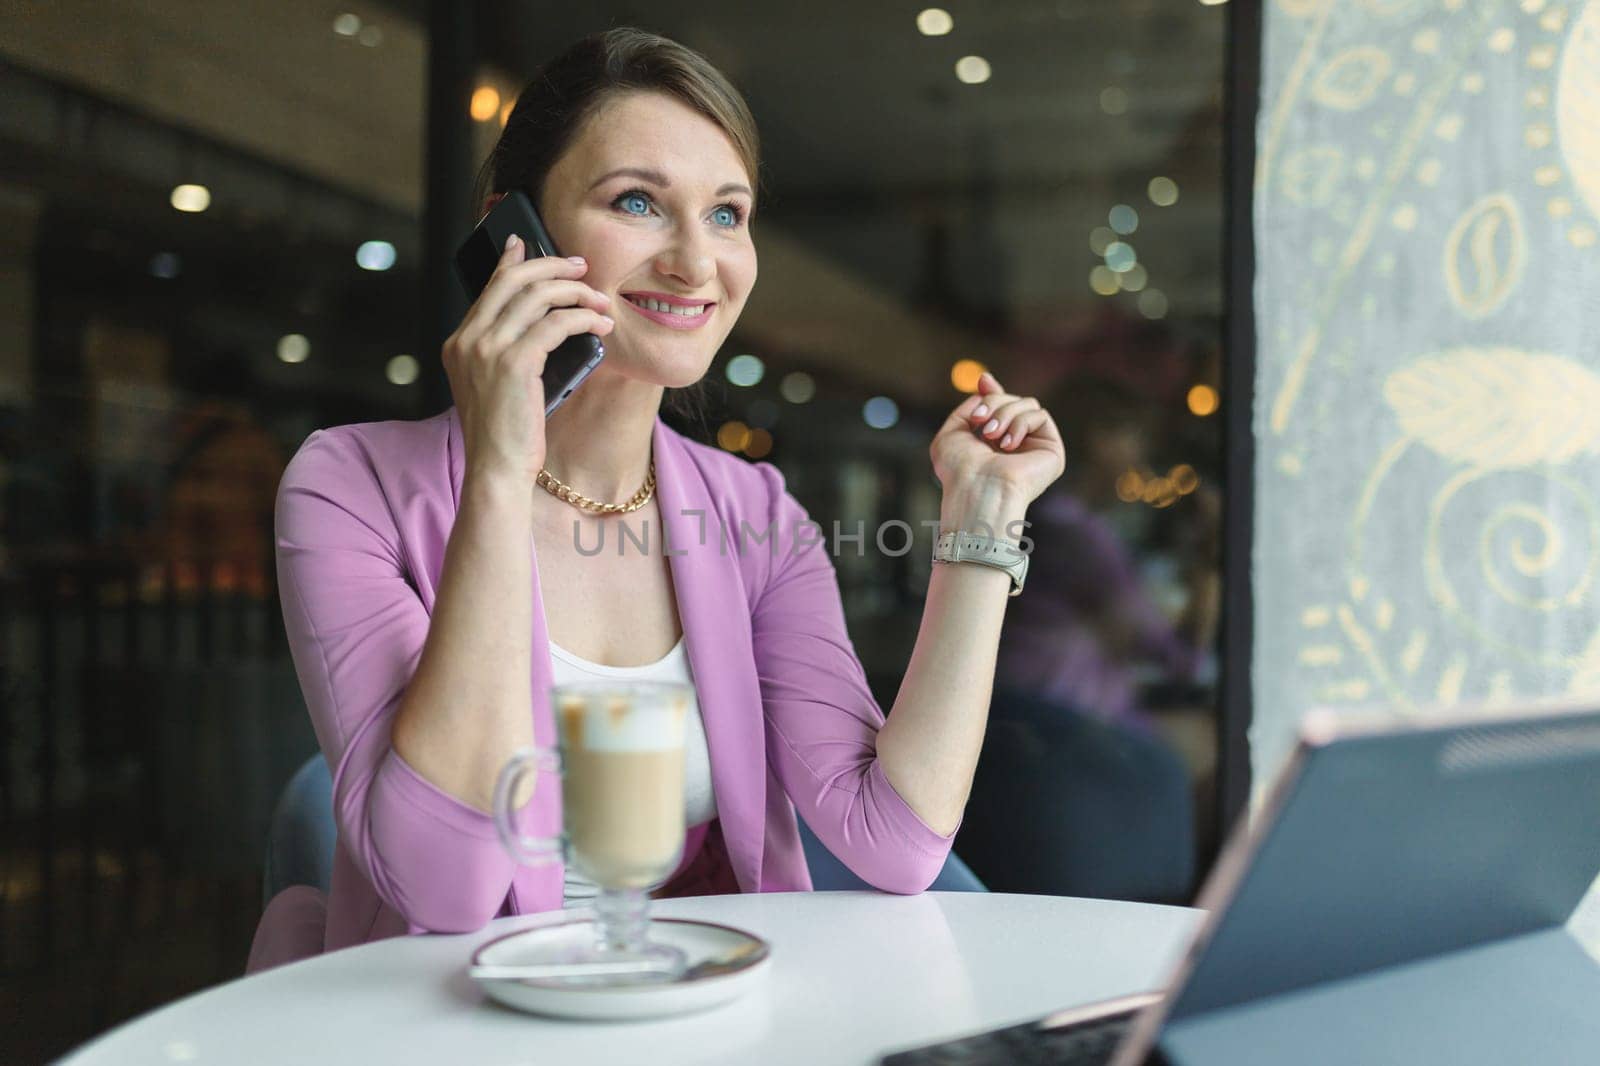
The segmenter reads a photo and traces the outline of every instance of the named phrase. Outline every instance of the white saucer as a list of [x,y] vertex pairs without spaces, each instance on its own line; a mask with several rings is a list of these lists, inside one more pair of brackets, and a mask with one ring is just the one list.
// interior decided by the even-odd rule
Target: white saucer
[[[715,1007],[735,999],[764,980],[770,968],[770,946],[758,936],[727,926],[683,919],[651,919],[650,938],[683,949],[690,967],[707,959],[722,958],[739,949],[748,949],[748,956],[731,969],[711,975],[644,984],[632,983],[576,985],[553,979],[474,979],[490,997],[507,1006],[535,1013],[562,1017],[601,1020],[639,1019],[689,1013]],[[574,944],[588,942],[593,936],[593,919],[587,917],[515,932],[480,946],[471,960],[473,965],[531,965],[554,960]]]

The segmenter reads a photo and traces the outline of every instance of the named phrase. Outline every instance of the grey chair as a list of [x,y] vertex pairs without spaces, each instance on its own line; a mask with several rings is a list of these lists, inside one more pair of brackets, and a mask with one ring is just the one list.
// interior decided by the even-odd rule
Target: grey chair
[[[332,782],[328,767],[321,754],[312,756],[295,773],[280,795],[270,825],[263,886],[264,903],[292,885],[308,885],[326,892],[330,884],[336,836],[332,805]],[[802,821],[800,825],[802,843],[816,891],[871,889],[827,850]],[[985,886],[952,851],[931,891],[987,891]]]
[[1160,737],[1076,712],[1030,693],[997,685],[989,724],[958,844],[988,886],[998,892],[1087,897],[1184,904],[1190,901],[1196,870],[1194,801],[1188,768]]

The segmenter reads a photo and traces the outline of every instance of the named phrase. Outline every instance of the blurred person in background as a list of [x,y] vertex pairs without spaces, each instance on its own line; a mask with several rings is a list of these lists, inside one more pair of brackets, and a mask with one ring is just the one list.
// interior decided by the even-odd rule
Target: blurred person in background
[[[1149,401],[1109,379],[1074,379],[1056,391],[1048,408],[1068,412],[1063,428],[1071,461],[1064,479],[1031,508],[1029,534],[1037,546],[1049,546],[1032,560],[1030,577],[1041,594],[1017,605],[1002,636],[1001,674],[1010,685],[1033,692],[1075,712],[1136,727],[1147,725],[1140,703],[1140,680],[1153,674],[1166,681],[1196,681],[1210,653],[1220,605],[1219,550],[1220,497],[1210,485],[1199,485],[1182,494],[1170,486],[1168,507],[1160,509],[1139,497],[1128,501],[1130,481],[1141,490],[1150,480]],[[1177,557],[1157,557],[1163,565],[1141,568],[1129,543],[1153,540],[1150,524],[1166,519],[1178,525],[1177,536],[1158,538],[1174,542]],[[1172,574],[1174,587],[1152,587],[1151,572]],[[1181,604],[1174,618],[1165,605]]]
[[[959,845],[961,855],[992,890],[1186,903],[1193,885],[1196,845],[1196,798],[1206,787],[1167,741],[1142,703],[1142,694],[1163,687],[1192,688],[1209,657],[1221,597],[1217,562],[1220,497],[1206,486],[1158,485],[1152,501],[1128,500],[1131,477],[1148,484],[1152,401],[1110,380],[1076,376],[1054,391],[1047,407],[1064,412],[1069,473],[1029,511],[1030,595],[1015,605],[1004,627],[990,723]],[[1177,597],[1148,581],[1133,552],[1163,538],[1175,543],[1180,559],[1154,559],[1178,578]],[[1183,524],[1175,537],[1156,537],[1158,518]],[[1163,604],[1182,599],[1175,619]],[[1016,818],[1017,810],[1037,811],[1034,817]]]

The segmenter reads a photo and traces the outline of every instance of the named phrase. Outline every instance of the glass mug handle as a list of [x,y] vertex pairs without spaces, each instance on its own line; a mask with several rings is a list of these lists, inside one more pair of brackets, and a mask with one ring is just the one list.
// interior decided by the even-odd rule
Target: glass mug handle
[[[517,828],[513,801],[522,790],[525,779],[531,774],[547,774],[558,780],[563,775],[558,749],[541,747],[527,747],[515,752],[498,775],[494,792],[493,817],[501,842],[509,854],[519,863],[530,867],[547,865],[560,861],[563,855],[564,835],[537,837],[524,834]],[[531,802],[532,792],[531,788],[526,799]]]

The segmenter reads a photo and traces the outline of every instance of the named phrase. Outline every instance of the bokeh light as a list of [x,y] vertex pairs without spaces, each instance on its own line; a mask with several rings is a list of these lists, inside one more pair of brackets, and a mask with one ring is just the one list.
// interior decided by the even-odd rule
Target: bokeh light
[[802,371],[794,371],[784,376],[780,383],[779,391],[783,399],[793,404],[803,404],[808,402],[815,396],[816,388],[814,380],[810,375]]
[[1189,389],[1187,395],[1187,405],[1192,414],[1201,417],[1206,417],[1215,413],[1219,407],[1220,399],[1218,392],[1214,387],[1204,384],[1196,384]]
[[964,393],[972,393],[977,391],[979,380],[986,369],[985,364],[973,359],[963,359],[958,361],[952,366],[951,375],[951,381],[954,388]]
[[774,402],[768,399],[756,399],[750,403],[746,411],[745,421],[753,428],[760,429],[771,429],[775,427],[779,418],[779,408]]
[[1179,190],[1177,185],[1170,177],[1158,176],[1151,179],[1148,185],[1147,192],[1149,198],[1155,205],[1163,207],[1171,206],[1176,203],[1179,197]]
[[1095,266],[1090,272],[1089,281],[1091,289],[1098,294],[1104,296],[1110,296],[1116,293],[1120,287],[1116,273],[1103,264]]
[[749,444],[752,432],[744,422],[734,420],[724,423],[717,432],[717,441],[720,447],[731,452],[740,452]]
[[725,372],[728,381],[736,386],[749,387],[757,384],[763,379],[765,368],[764,364],[757,356],[746,354],[734,356],[727,364]]
[[751,431],[743,450],[748,457],[754,459],[761,459],[770,453],[773,445],[772,435],[766,430],[757,428]]
[[296,333],[291,333],[280,338],[277,345],[277,358],[287,364],[300,364],[308,359],[310,352],[310,345],[308,339],[303,335]]
[[372,271],[385,271],[391,268],[396,260],[396,252],[394,246],[386,241],[375,240],[365,242],[359,247],[356,256],[356,261],[361,268]]
[[495,117],[500,109],[501,103],[499,91],[491,86],[481,86],[473,92],[470,104],[470,113],[472,118],[477,121],[483,122]]
[[956,77],[965,84],[980,84],[986,82],[990,79],[992,72],[989,62],[981,56],[969,55],[958,60],[955,66]]
[[408,353],[395,356],[389,360],[386,366],[386,377],[390,383],[401,386],[409,385],[415,382],[419,374],[420,367],[418,361]]
[[159,252],[152,256],[149,265],[149,273],[158,278],[169,280],[177,277],[181,271],[181,258],[173,252]]
[[1116,204],[1108,214],[1108,220],[1112,229],[1117,233],[1123,235],[1130,235],[1137,231],[1139,219],[1137,211],[1132,207],[1126,204]]
[[919,31],[923,34],[929,36],[941,36],[949,34],[953,28],[953,18],[948,12],[940,8],[928,8],[920,12],[917,16],[916,23]]
[[1113,271],[1120,274],[1132,268],[1137,263],[1137,257],[1134,249],[1131,245],[1121,241],[1115,241],[1108,246],[1104,254],[1107,266]]
[[875,396],[866,401],[862,410],[863,419],[869,427],[876,429],[886,429],[895,425],[899,417],[898,406],[891,398],[884,396]]
[[186,213],[203,213],[211,204],[211,194],[206,186],[197,184],[181,184],[173,188],[170,195],[170,203],[173,208]]

